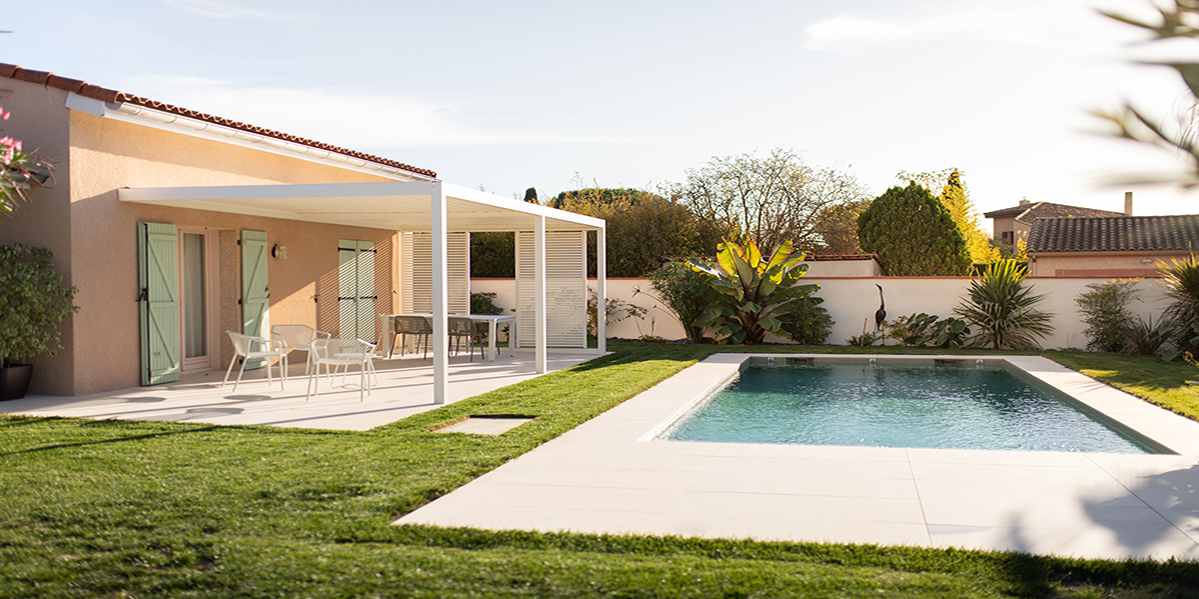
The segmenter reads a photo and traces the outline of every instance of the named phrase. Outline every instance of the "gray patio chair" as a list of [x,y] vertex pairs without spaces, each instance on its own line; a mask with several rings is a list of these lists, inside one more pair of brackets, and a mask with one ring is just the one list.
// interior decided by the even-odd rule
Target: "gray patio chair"
[[[232,331],[226,331],[233,345],[235,354],[232,359],[221,387],[226,385],[235,362],[240,358],[243,363],[233,389],[235,393],[242,377],[248,360],[258,358],[265,358],[267,362],[268,385],[272,383],[270,358],[275,357],[279,358],[278,364],[280,369],[281,389],[285,387],[287,370],[287,355],[280,341],[270,340],[260,337],[246,335]],[[255,349],[256,345],[266,349]]]
[[391,359],[396,343],[400,343],[402,357],[405,352],[408,335],[414,335],[419,339],[424,339],[424,357],[427,359],[428,341],[433,331],[431,323],[427,318],[419,316],[394,316],[394,334],[392,346],[389,350],[388,359]]
[[319,338],[331,338],[331,333],[320,331],[307,325],[297,324],[279,324],[271,326],[271,339],[281,341],[285,352],[298,351],[306,351],[306,375],[310,372],[312,353],[309,347],[313,341]]
[[459,352],[462,341],[465,340],[468,345],[467,349],[470,355],[470,360],[473,361],[473,352],[475,341],[480,338],[476,329],[474,321],[469,318],[452,316],[448,318],[447,327],[449,331],[449,341],[455,355]]
[[316,367],[308,376],[308,386],[306,390],[306,401],[314,394],[319,394],[320,369],[323,364],[331,379],[335,372],[328,370],[330,366],[340,369],[343,365],[347,369],[342,373],[343,385],[350,366],[356,365],[360,366],[360,401],[364,401],[365,395],[370,393],[370,380],[374,372],[373,363],[375,345],[358,339],[319,338],[313,341],[311,347],[312,364]]

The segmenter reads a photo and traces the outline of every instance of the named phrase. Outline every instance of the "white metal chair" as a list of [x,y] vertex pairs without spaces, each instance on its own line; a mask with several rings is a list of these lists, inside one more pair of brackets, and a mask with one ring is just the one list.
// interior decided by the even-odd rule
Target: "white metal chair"
[[313,341],[319,338],[331,338],[331,333],[320,331],[307,325],[299,324],[279,324],[271,326],[271,339],[283,342],[283,351],[287,352],[296,351],[305,351],[307,356],[305,375],[309,374],[312,362],[312,353],[309,347]]
[[[266,365],[269,385],[272,381],[270,358],[275,357],[279,358],[278,364],[280,369],[281,389],[285,387],[287,370],[287,355],[281,342],[260,337],[246,335],[232,331],[225,331],[229,336],[233,346],[235,354],[231,360],[222,387],[226,384],[230,375],[235,362],[240,358],[243,362],[233,389],[235,393],[244,373],[246,362],[251,359],[264,358],[268,361]],[[255,344],[266,349],[255,350]]]
[[324,364],[331,379],[334,373],[329,370],[329,366],[338,367],[345,366],[347,371],[343,373],[343,385],[350,366],[358,365],[361,371],[360,380],[360,401],[364,401],[365,395],[370,393],[369,378],[374,372],[373,362],[375,345],[358,339],[318,338],[310,346],[310,356],[315,369],[309,373],[306,401],[314,394],[319,394],[320,367]]

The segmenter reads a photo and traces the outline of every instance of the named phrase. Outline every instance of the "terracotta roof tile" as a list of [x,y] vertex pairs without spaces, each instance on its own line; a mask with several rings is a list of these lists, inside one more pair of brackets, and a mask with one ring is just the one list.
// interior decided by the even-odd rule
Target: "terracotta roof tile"
[[1067,252],[1127,251],[1180,251],[1199,250],[1199,215],[1172,215],[1166,216],[1067,218],[1038,218],[1030,231],[1027,249],[1028,253]]
[[1046,202],[1037,202],[1029,204],[1002,209],[985,213],[984,218],[1003,218],[1014,217],[1019,221],[1031,224],[1038,218],[1073,217],[1101,217],[1122,216],[1124,213]]
[[0,63],[0,76],[12,79],[30,82],[75,93],[79,95],[111,104],[128,103],[224,126],[264,136],[287,141],[336,153],[430,177],[437,177],[436,172],[398,162],[393,160],[324,143],[211,115],[134,95],[93,85],[83,81],[59,76],[52,73],[27,69],[15,65]]

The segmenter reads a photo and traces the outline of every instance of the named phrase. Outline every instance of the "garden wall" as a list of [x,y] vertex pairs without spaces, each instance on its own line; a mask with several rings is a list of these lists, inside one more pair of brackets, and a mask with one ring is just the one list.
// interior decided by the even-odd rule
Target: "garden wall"
[[[887,319],[922,312],[944,317],[953,316],[953,310],[967,294],[970,279],[965,277],[926,277],[821,278],[805,277],[800,282],[822,285],[816,296],[825,299],[823,305],[835,322],[826,343],[843,345],[849,337],[861,334],[864,322],[868,331],[873,331],[875,311],[879,308],[879,292],[876,284],[882,286],[885,298]],[[1054,334],[1041,343],[1047,349],[1085,348],[1088,341],[1084,333],[1085,327],[1074,300],[1087,289],[1085,285],[1102,282],[1106,279],[1080,278],[1030,278],[1026,279],[1035,294],[1047,295],[1040,308],[1053,314]],[[656,335],[666,339],[684,338],[683,329],[671,313],[644,291],[653,291],[647,279],[622,279],[607,280],[608,298],[641,306],[648,310],[646,316],[638,320],[631,319],[608,325],[608,337],[636,338],[642,335]],[[1142,319],[1152,317],[1155,324],[1169,301],[1159,280],[1145,279],[1136,284],[1143,301],[1130,303],[1131,310]],[[513,279],[474,279],[471,292],[495,292],[495,304],[507,310],[515,306]],[[588,282],[594,290],[595,280]],[[644,292],[634,295],[636,288]]]

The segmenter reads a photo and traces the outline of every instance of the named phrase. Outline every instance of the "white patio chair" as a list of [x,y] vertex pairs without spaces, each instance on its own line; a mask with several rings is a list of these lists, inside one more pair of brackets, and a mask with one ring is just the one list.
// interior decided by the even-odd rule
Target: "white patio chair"
[[297,324],[279,324],[271,326],[271,339],[283,342],[283,351],[287,352],[296,351],[305,351],[307,356],[305,375],[309,374],[312,362],[312,353],[309,347],[313,341],[319,338],[331,338],[331,333],[321,331],[307,325]]
[[374,371],[373,360],[376,356],[374,352],[376,346],[359,339],[320,338],[313,341],[310,347],[312,363],[316,368],[309,374],[306,401],[314,394],[319,394],[320,369],[323,364],[332,380],[333,373],[328,367],[346,367],[346,371],[342,373],[343,385],[350,366],[358,365],[361,371],[360,380],[360,401],[364,401],[365,395],[370,393],[369,381]]
[[[281,389],[285,387],[287,370],[287,355],[281,342],[260,337],[246,335],[232,331],[225,331],[229,336],[233,346],[235,354],[231,360],[222,387],[226,384],[230,375],[235,362],[240,358],[243,362],[233,389],[235,393],[242,377],[248,360],[258,358],[266,358],[267,364],[268,386],[272,381],[270,358],[275,357],[279,358],[278,364],[280,369]],[[254,350],[256,344],[264,349]]]

